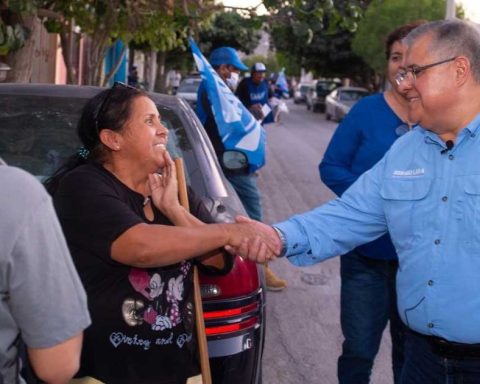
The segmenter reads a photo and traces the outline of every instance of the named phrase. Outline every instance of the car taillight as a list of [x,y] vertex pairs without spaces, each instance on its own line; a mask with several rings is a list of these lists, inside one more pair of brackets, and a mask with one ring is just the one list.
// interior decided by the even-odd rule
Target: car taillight
[[250,261],[236,256],[234,266],[228,275],[222,276],[210,276],[200,275],[200,281],[202,298],[207,301],[213,299],[222,299],[240,297],[248,295],[260,288],[260,282],[258,274],[257,265]]
[[204,316],[206,333],[209,339],[219,337],[221,338],[228,334],[258,327],[263,316],[262,298],[263,292],[258,272],[257,265],[252,262],[236,256],[234,266],[230,272],[224,276],[210,276],[200,275],[200,280],[203,303]]
[[237,323],[208,327],[208,325],[205,329],[207,336],[211,336],[225,334],[243,330],[251,327],[258,323],[258,317],[256,316]]
[[204,319],[207,320],[212,319],[225,318],[242,315],[253,311],[257,310],[259,304],[256,302],[251,304],[236,308],[206,312],[204,314]]

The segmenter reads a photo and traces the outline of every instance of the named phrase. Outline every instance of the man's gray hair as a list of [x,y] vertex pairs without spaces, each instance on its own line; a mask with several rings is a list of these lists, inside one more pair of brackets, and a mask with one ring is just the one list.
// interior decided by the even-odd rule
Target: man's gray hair
[[470,22],[454,19],[449,20],[444,20],[436,21],[421,25],[416,28],[409,33],[404,40],[406,45],[410,46],[419,38],[427,34],[431,34],[432,40],[428,48],[429,53],[439,60],[447,59],[451,57],[462,56],[467,57],[470,63],[472,74],[476,82],[480,84],[480,35],[479,28]]

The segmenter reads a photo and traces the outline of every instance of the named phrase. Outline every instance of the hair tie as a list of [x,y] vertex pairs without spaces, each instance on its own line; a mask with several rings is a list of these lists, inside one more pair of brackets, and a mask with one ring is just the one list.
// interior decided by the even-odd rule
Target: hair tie
[[87,160],[90,154],[90,151],[84,147],[82,147],[77,150],[77,152],[78,156],[83,159],[86,160]]

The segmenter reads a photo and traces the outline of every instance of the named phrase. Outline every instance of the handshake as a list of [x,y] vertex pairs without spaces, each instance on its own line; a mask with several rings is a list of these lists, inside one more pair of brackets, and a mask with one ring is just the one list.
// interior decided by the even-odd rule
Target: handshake
[[281,253],[283,244],[277,232],[273,227],[260,222],[241,216],[237,216],[235,224],[224,224],[227,232],[228,240],[228,245],[224,246],[227,251],[258,263],[264,263],[275,260]]

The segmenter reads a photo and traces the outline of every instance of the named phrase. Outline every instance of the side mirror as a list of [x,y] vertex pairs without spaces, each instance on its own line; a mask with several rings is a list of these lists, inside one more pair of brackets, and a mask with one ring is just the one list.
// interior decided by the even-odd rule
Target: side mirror
[[245,172],[248,168],[248,161],[247,157],[243,152],[232,150],[228,150],[223,153],[222,158],[223,167],[227,170],[234,172]]

